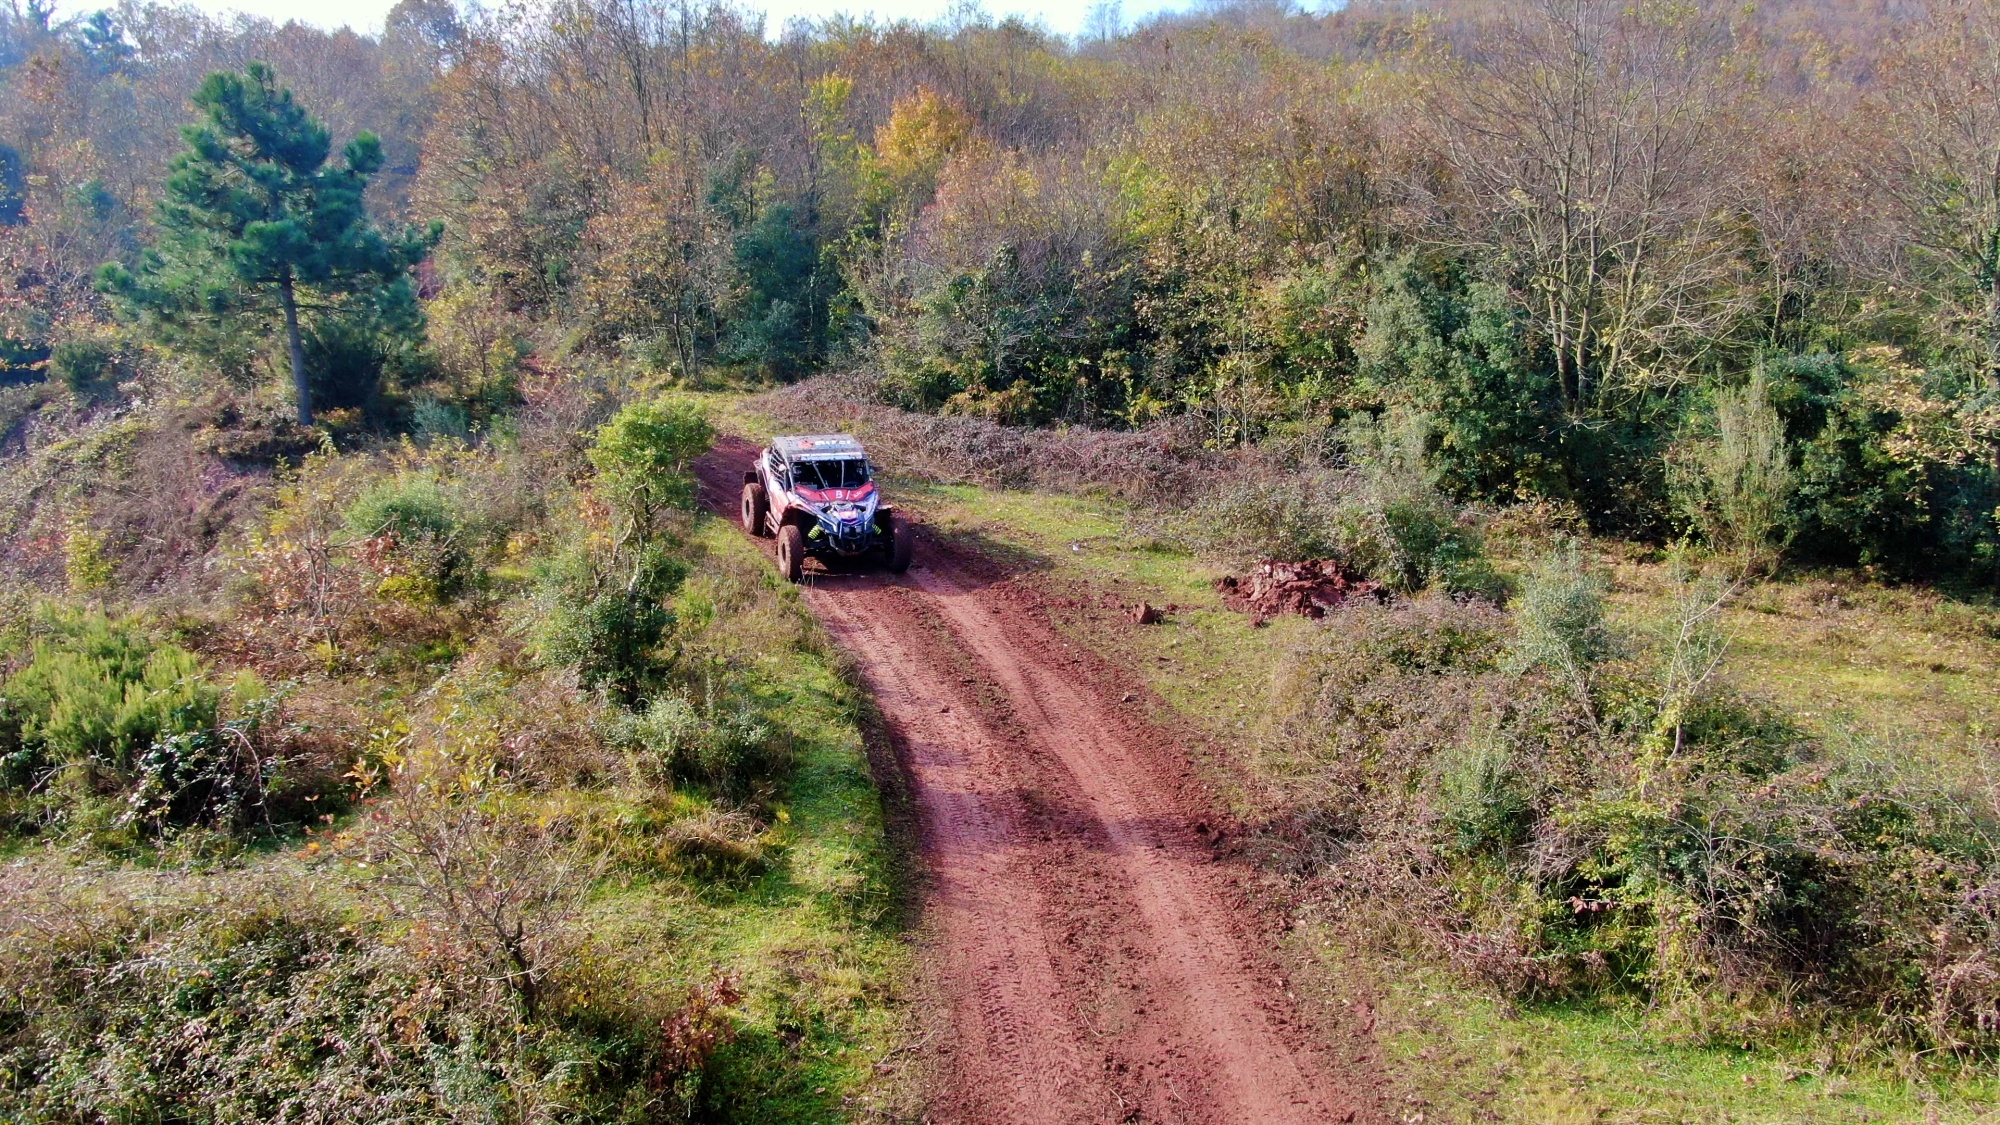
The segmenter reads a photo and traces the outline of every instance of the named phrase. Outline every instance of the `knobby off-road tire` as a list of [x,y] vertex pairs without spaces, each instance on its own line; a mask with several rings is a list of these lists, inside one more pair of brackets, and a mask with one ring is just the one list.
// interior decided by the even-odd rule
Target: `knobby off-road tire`
[[801,581],[804,558],[806,553],[804,535],[796,525],[788,524],[779,530],[777,538],[778,569],[787,581],[797,583]]
[[755,537],[764,537],[768,535],[767,522],[768,505],[763,485],[756,483],[747,483],[743,489],[741,501],[741,518],[744,529]]
[[891,530],[891,543],[888,567],[889,571],[896,574],[905,573],[911,565],[914,552],[914,528],[903,519],[898,518],[894,523]]

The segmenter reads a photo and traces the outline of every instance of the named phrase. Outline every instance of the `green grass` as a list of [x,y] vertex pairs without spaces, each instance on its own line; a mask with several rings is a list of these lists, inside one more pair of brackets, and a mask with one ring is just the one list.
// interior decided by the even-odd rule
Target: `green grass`
[[[725,971],[737,974],[744,994],[737,1042],[718,1055],[705,1096],[711,1114],[733,1122],[805,1124],[907,1117],[913,1102],[913,1078],[897,1061],[908,1030],[898,995],[911,961],[904,933],[903,888],[862,740],[856,691],[821,652],[796,649],[763,653],[753,673],[760,709],[779,725],[793,747],[796,764],[776,802],[778,822],[766,839],[777,859],[769,871],[740,885],[663,877],[608,884],[594,901],[590,922],[596,942],[616,948],[621,961],[645,966],[634,986],[674,992]],[[801,612],[794,589],[780,586],[758,549],[722,520],[703,518],[696,537],[710,564],[754,569],[792,612]]]
[[[1745,587],[1725,615],[1724,627],[1733,638],[1726,673],[1739,687],[1777,702],[1810,729],[1836,746],[1854,740],[1894,755],[1910,767],[1974,775],[1986,767],[2000,730],[2000,607],[1925,590],[1790,576]],[[1664,565],[1620,560],[1615,566],[1615,609],[1624,623],[1637,629],[1666,612],[1668,577]]]
[[[1512,1121],[1542,1125],[1576,1123],[1798,1125],[1875,1122],[1978,1122],[1991,1120],[1996,1090],[1991,1082],[1967,1082],[1947,1090],[1905,1082],[1885,1071],[1866,1073],[1836,1069],[1808,1051],[1793,1053],[1687,1046],[1665,1041],[1648,1024],[1643,1011],[1565,1006],[1517,1009],[1468,991],[1453,979],[1428,967],[1384,960],[1364,970],[1380,996],[1378,1032],[1388,1056],[1420,1095],[1408,1104],[1432,1122]],[[1352,978],[1349,955],[1324,946],[1316,951],[1328,976]],[[1323,928],[1303,927],[1298,942],[1310,946],[1336,940]]]

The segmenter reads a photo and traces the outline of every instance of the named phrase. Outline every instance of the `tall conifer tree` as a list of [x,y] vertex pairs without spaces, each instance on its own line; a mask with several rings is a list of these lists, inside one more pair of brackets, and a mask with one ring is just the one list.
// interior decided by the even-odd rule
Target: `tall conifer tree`
[[219,72],[208,75],[192,99],[204,119],[182,130],[188,147],[173,163],[155,219],[159,237],[133,271],[108,263],[99,274],[100,287],[122,296],[143,315],[169,327],[274,312],[282,315],[301,425],[312,422],[312,398],[300,326],[300,311],[344,295],[372,296],[392,287],[408,288],[407,271],[425,256],[440,234],[440,224],[388,237],[371,222],[363,201],[367,183],[384,161],[377,136],[363,131],[345,146],[340,164],[330,166],[331,133],[291,97],[264,64],[251,64],[244,73]]

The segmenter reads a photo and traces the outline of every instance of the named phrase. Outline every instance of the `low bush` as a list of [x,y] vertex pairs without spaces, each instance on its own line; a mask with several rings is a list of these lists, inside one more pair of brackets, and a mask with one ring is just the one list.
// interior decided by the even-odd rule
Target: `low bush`
[[203,879],[157,875],[148,893],[18,865],[0,874],[11,914],[0,957],[0,1114],[27,1125],[105,1118],[243,1123],[396,1119],[407,1122],[684,1120],[695,1083],[731,1028],[714,1009],[735,993],[655,1004],[589,974],[590,958],[580,958],[567,976],[547,979],[542,1002],[530,1013],[505,981],[488,978],[483,962],[462,960],[424,929],[385,928],[330,893],[284,878],[241,876]]
[[1706,433],[1685,441],[1670,456],[1670,484],[1686,525],[1699,532],[1706,543],[1748,573],[1761,573],[1775,566],[1791,535],[1789,506],[1796,481],[1783,420],[1772,405],[1770,386],[1761,367],[1745,386],[1715,388],[1712,409],[1703,421]]
[[752,704],[742,698],[719,698],[712,680],[698,703],[685,694],[658,694],[617,727],[615,737],[621,744],[644,756],[649,771],[674,783],[691,785],[740,802],[767,788],[780,772],[786,757],[774,732]]
[[1147,519],[1157,537],[1198,554],[1239,562],[1265,557],[1291,561],[1333,557],[1393,590],[1407,594],[1430,588],[1501,601],[1507,587],[1487,561],[1475,520],[1428,486],[1401,487],[1351,470],[1307,468],[1280,469],[1247,467],[1222,476],[1188,503]]
[[1258,762],[1276,802],[1270,837],[1313,891],[1398,942],[1414,934],[1456,965],[1517,996],[1632,997],[1677,1035],[1736,1042],[1837,1022],[1853,1039],[1969,1059],[2000,1050],[1994,1017],[2000,998],[2000,918],[1980,904],[2000,881],[2000,808],[1989,794],[1896,775],[1873,756],[1831,755],[1773,707],[1738,695],[1714,675],[1721,643],[1705,634],[1724,588],[1689,576],[1677,608],[1654,636],[1617,634],[1605,623],[1605,585],[1569,547],[1544,559],[1524,582],[1512,617],[1480,604],[1434,599],[1340,608],[1284,666]]
[[388,569],[407,571],[388,575],[389,589],[405,591],[433,603],[450,601],[477,581],[479,571],[468,542],[473,536],[461,512],[436,476],[425,473],[406,473],[384,479],[369,487],[345,512],[345,524],[354,535],[381,542],[385,553],[393,552],[401,566]]
[[0,686],[0,784],[19,796],[40,799],[42,817],[61,817],[74,805],[109,799],[126,803],[125,820],[153,827],[239,819],[262,779],[234,742],[244,731],[225,728],[221,720],[225,693],[193,654],[173,644],[154,640],[133,624],[97,614],[66,615],[48,613],[23,665]]
[[547,666],[573,669],[586,689],[606,688],[628,705],[636,704],[656,681],[665,664],[660,647],[674,618],[664,602],[687,574],[685,564],[655,547],[640,550],[624,574],[608,551],[587,544],[564,551],[542,565],[535,589],[530,637],[540,660]]
[[121,370],[120,348],[116,340],[101,334],[81,334],[57,344],[50,351],[49,368],[80,403],[87,403],[104,397],[115,390]]

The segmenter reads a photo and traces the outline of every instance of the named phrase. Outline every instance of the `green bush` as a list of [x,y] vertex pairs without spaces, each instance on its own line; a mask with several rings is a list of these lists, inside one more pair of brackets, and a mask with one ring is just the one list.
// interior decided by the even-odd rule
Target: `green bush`
[[1783,421],[1771,403],[1767,378],[1760,367],[1745,386],[1715,389],[1709,434],[1681,450],[1672,483],[1684,518],[1718,552],[1735,560],[1746,573],[1762,573],[1775,565],[1790,537],[1788,509],[1795,482]]
[[1900,577],[1967,579],[1991,584],[2000,574],[2000,472],[1980,447],[1990,447],[1990,410],[1981,379],[1947,366],[1915,369],[1887,349],[1875,348],[1846,355],[1816,354],[1773,358],[1765,363],[1771,403],[1783,421],[1795,462],[1786,521],[1793,555],[1808,563],[1870,566]]
[[618,741],[649,756],[656,771],[675,782],[694,785],[723,796],[742,800],[773,780],[785,761],[774,732],[753,707],[743,701],[713,700],[699,706],[687,696],[669,693],[653,697],[640,712],[630,715],[618,732]]
[[435,475],[427,473],[405,473],[381,480],[364,492],[345,512],[345,521],[351,533],[370,538],[391,537],[396,556],[405,563],[422,594],[431,601],[449,601],[477,582],[480,572],[467,540],[474,538],[454,498]]
[[1356,349],[1366,395],[1388,409],[1418,412],[1436,421],[1426,445],[1436,463],[1441,486],[1460,499],[1510,500],[1531,495],[1564,495],[1570,492],[1557,383],[1548,356],[1530,345],[1504,290],[1491,284],[1466,281],[1461,270],[1427,264],[1408,256],[1380,263],[1366,308],[1366,328]]
[[39,763],[90,766],[123,773],[131,771],[136,756],[159,738],[213,728],[221,695],[193,655],[171,644],[156,645],[140,631],[99,614],[56,623],[56,631],[35,640],[28,663],[4,685],[9,709],[16,718],[22,749],[32,751]]
[[220,718],[226,694],[194,655],[171,643],[156,642],[133,624],[94,614],[48,618],[22,666],[0,686],[0,792],[12,792],[17,815],[20,798],[31,798],[44,818],[102,801],[120,802],[117,819],[148,831],[198,824],[235,825],[266,779],[240,755],[245,732],[226,728]]
[[1338,501],[1339,481],[1326,475],[1299,472],[1266,474],[1244,473],[1222,478],[1213,489],[1164,521],[1163,536],[1202,554],[1242,559],[1273,558],[1289,560],[1334,557],[1356,564],[1349,551],[1358,536],[1342,525],[1342,509]]
[[79,401],[87,402],[102,398],[114,388],[120,371],[118,349],[114,342],[97,335],[82,335],[58,343],[51,349],[49,363],[51,370]]
[[1589,565],[1579,544],[1572,542],[1546,554],[1524,583],[1515,604],[1517,631],[1513,651],[1516,668],[1524,670],[1539,668],[1555,675],[1584,705],[1591,705],[1591,688],[1599,665],[1614,652],[1613,638],[1605,620],[1609,581]]
[[[1384,434],[1390,426],[1363,422],[1345,431],[1354,467],[1344,471],[1304,467],[1287,470],[1246,470],[1222,475],[1210,490],[1163,520],[1163,536],[1200,553],[1235,558],[1334,558],[1401,593],[1412,594],[1427,588],[1503,601],[1507,586],[1488,561],[1478,527],[1436,488],[1420,447],[1414,449]],[[1416,441],[1420,444],[1422,421],[1418,419]]]
[[572,668],[585,688],[607,688],[629,706],[641,699],[664,666],[660,647],[674,616],[663,603],[684,579],[687,565],[656,547],[643,548],[623,573],[601,553],[585,545],[564,552],[545,563],[537,579],[532,637],[539,658],[545,666]]
[[439,481],[434,476],[413,474],[388,478],[375,484],[350,506],[345,515],[348,528],[358,534],[370,537],[391,534],[407,539],[449,537],[458,531],[458,518]]
[[588,456],[596,472],[595,486],[616,506],[623,522],[619,535],[620,548],[646,543],[656,535],[661,514],[669,508],[691,508],[694,501],[693,462],[710,448],[714,432],[696,404],[681,398],[629,405],[598,430]]
[[1430,414],[1400,409],[1378,418],[1357,418],[1340,432],[1341,443],[1355,468],[1356,487],[1350,489],[1336,518],[1345,539],[1344,556],[1390,587],[1408,594],[1429,587],[1501,601],[1505,588],[1485,558],[1483,542],[1477,530],[1439,488],[1441,469],[1429,449],[1436,422]]
[[471,436],[471,420],[467,411],[459,405],[429,395],[416,398],[410,405],[410,429],[418,440],[426,444],[442,440],[464,442]]
[[1495,737],[1473,737],[1441,755],[1438,770],[1439,812],[1451,828],[1456,849],[1468,853],[1500,850],[1520,844],[1532,826],[1534,809],[1528,797],[1521,792],[1522,781],[1515,771],[1507,744]]
[[1379,549],[1387,560],[1375,568],[1376,576],[1405,593],[1432,587],[1456,594],[1473,594],[1496,602],[1504,599],[1506,586],[1486,558],[1480,534],[1440,494],[1428,491],[1388,499],[1380,505],[1380,525],[1384,533]]

